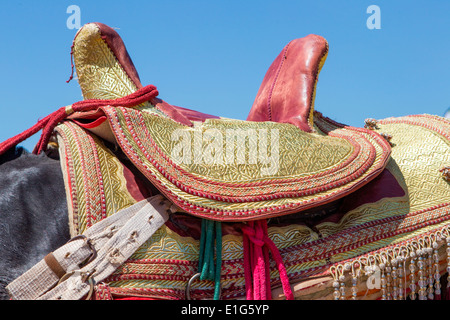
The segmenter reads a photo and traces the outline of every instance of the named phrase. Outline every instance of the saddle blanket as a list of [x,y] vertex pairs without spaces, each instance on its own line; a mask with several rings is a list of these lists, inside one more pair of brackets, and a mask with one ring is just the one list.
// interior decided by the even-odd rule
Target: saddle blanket
[[[268,219],[268,234],[279,250],[296,299],[401,298],[441,294],[440,276],[446,272],[450,237],[448,226],[450,215],[450,186],[439,171],[450,162],[450,121],[436,116],[422,115],[386,119],[378,121],[373,131],[391,136],[392,150],[383,152],[387,142],[378,139],[367,130],[351,144],[338,139],[324,150],[320,148],[321,139],[333,140],[333,135],[351,135],[353,131],[314,112],[314,123],[317,131],[328,133],[305,139],[299,130],[290,132],[291,125],[274,123],[249,123],[228,119],[212,119],[188,130],[176,130],[176,124],[145,110],[103,107],[104,116],[97,119],[105,125],[90,126],[76,121],[65,121],[56,129],[69,206],[72,236],[80,234],[101,220],[152,195],[163,193],[174,205],[168,221],[151,236],[130,258],[101,284],[108,294],[99,293],[98,297],[143,297],[157,299],[184,299],[187,283],[197,273],[200,245],[201,219],[214,219],[222,221],[221,299],[237,299],[245,297],[242,226],[255,219]],[[269,148],[265,162],[245,164],[230,161],[230,166],[222,166],[220,161],[227,161],[225,144],[228,131],[237,127],[263,134],[273,147],[278,138],[279,164],[275,161]],[[205,279],[192,282],[189,295],[193,299],[209,299],[213,295],[214,283]],[[362,175],[377,175],[371,182],[353,191],[350,184],[338,184],[350,172]],[[211,159],[188,158],[189,150],[193,155],[200,142],[204,150],[219,142],[224,146],[224,153],[209,152]],[[270,260],[270,275],[274,298],[284,298],[275,261]],[[367,138],[378,148],[378,158],[356,152]],[[378,172],[357,171],[368,161],[383,162],[390,156],[386,166],[377,168]],[[302,181],[302,173],[316,171],[319,181]],[[333,194],[339,187],[348,188],[340,198],[334,198]],[[316,184],[321,185],[328,179],[332,187],[315,191]],[[248,158],[252,143],[247,142],[241,152]],[[332,174],[320,175],[331,165],[339,168]],[[311,193],[304,192],[298,186],[299,181],[309,186]],[[209,134],[205,141],[195,136],[204,133]],[[333,159],[341,159],[343,165],[337,166]],[[270,133],[277,128],[279,136]]]

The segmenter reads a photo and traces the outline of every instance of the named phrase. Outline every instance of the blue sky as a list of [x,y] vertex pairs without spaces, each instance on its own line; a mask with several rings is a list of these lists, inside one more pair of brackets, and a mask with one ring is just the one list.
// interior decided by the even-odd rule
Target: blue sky
[[[69,5],[78,5],[81,11],[81,23],[101,22],[117,29],[124,41],[140,75],[143,85],[152,84],[157,86],[161,98],[170,103],[208,113],[236,119],[246,118],[265,73],[271,63],[289,41],[313,33],[325,37],[329,43],[330,49],[327,61],[319,77],[315,108],[334,120],[354,126],[363,126],[365,117],[381,118],[424,113],[443,115],[450,105],[450,1],[437,0],[419,1],[318,0],[314,1],[287,0],[267,1],[263,0],[191,1],[172,0],[156,1],[103,1],[61,0],[19,1],[5,0],[0,3],[0,67],[1,73],[0,142],[32,126],[39,119],[61,107],[82,99],[77,81],[66,82],[70,75],[70,46],[77,30],[68,28],[66,23],[70,15],[66,11]],[[377,5],[380,9],[381,29],[368,29],[366,23],[371,14],[365,12],[370,5]],[[31,150],[38,139],[38,134],[22,144]]]

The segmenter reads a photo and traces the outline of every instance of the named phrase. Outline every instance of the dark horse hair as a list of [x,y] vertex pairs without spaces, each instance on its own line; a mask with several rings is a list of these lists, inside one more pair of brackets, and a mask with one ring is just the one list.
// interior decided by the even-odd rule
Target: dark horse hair
[[43,153],[36,155],[30,153],[20,146],[9,150],[0,157],[0,299],[10,299],[5,289],[6,285],[28,270],[48,254],[67,242],[70,238],[68,221],[67,206],[64,183],[59,161]]

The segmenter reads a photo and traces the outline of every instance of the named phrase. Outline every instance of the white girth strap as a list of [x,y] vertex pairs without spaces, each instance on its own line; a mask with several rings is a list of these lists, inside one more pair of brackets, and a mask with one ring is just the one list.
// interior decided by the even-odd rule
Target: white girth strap
[[111,274],[122,264],[167,221],[171,203],[160,195],[158,195],[137,203],[112,215],[105,219],[100,221],[85,231],[84,235],[76,237],[50,254],[6,287],[12,300],[51,300],[55,299],[70,300],[77,300],[86,295],[90,296],[95,284],[100,282]]

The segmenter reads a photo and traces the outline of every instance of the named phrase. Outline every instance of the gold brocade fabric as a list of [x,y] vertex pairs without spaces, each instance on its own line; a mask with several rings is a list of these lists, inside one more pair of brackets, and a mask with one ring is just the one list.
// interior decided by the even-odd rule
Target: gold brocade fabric
[[[192,214],[210,219],[229,221],[234,220],[266,218],[294,212],[330,202],[354,190],[374,178],[384,169],[390,154],[390,145],[378,135],[368,130],[342,126],[310,110],[315,123],[315,133],[306,133],[289,124],[269,122],[260,123],[226,119],[208,119],[203,122],[195,122],[193,127],[181,126],[149,103],[130,109],[102,107],[110,124],[88,129],[112,143],[117,143],[147,179],[179,207]],[[74,40],[73,55],[82,94],[85,99],[112,99],[126,96],[136,91],[137,87],[108,43],[108,35],[102,35],[99,24],[89,23],[79,30]],[[86,116],[76,112],[71,119]],[[326,60],[324,56],[320,63],[320,70]],[[124,53],[125,48],[116,49]]]
[[[225,232],[222,241],[221,299],[241,298],[245,296],[242,235],[238,230],[239,224],[251,219],[278,217],[308,210],[344,197],[358,204],[349,209],[313,224],[292,218],[290,223],[269,224],[268,233],[280,252],[296,297],[301,299],[400,298],[410,295],[438,294],[438,278],[446,271],[449,248],[450,183],[441,177],[440,169],[450,165],[450,122],[442,118],[424,115],[380,120],[374,130],[345,127],[312,111],[315,133],[307,134],[288,124],[266,122],[260,123],[226,119],[207,120],[189,127],[179,125],[148,103],[132,109],[101,107],[108,120],[100,126],[86,130],[69,121],[59,125],[57,131],[71,219],[71,235],[78,235],[96,222],[136,202],[136,186],[126,167],[99,137],[116,144],[145,178],[179,208],[162,227],[104,282],[115,298],[137,296],[161,299],[184,299],[186,284],[198,270],[199,240],[192,225],[198,225],[201,218],[221,220]],[[137,89],[103,39],[97,25],[89,24],[80,29],[74,42],[74,58],[81,90],[85,99],[113,99],[131,94]],[[354,196],[367,181],[370,192],[377,192],[375,179],[382,171],[392,176],[403,193],[391,195],[387,193],[375,200],[359,203]],[[215,286],[212,282],[196,280],[191,287],[192,299],[210,299]],[[276,264],[271,260],[270,264],[272,288],[276,290],[280,283]],[[378,271],[385,284],[368,288],[368,281]],[[378,133],[391,135],[392,148]],[[424,275],[434,279],[424,289]]]
[[135,85],[127,75],[118,62],[112,51],[106,46],[99,29],[96,24],[87,24],[77,33],[74,45],[74,62],[77,69],[78,81],[82,89],[83,99],[113,99],[126,96],[138,90]]
[[62,169],[68,192],[67,197],[69,208],[71,236],[75,236],[82,233],[96,222],[112,214],[137,202],[132,197],[128,192],[123,173],[123,166],[120,162],[98,137],[86,134],[85,130],[71,122],[67,122],[57,127],[59,150],[67,156],[61,158]]
[[384,139],[370,131],[341,126],[317,114],[316,118],[317,134],[304,133],[293,125],[268,122],[263,123],[224,119],[207,120],[193,127],[182,126],[169,119],[148,112],[132,109],[105,107],[101,109],[106,113],[118,144],[126,154],[157,188],[182,209],[192,214],[210,219],[224,220],[257,219],[285,214],[332,201],[374,177],[384,168],[390,153],[390,147]]
[[[95,23],[90,23],[83,26],[77,33],[73,46],[73,56],[79,83],[81,90],[84,99],[114,99],[123,97],[131,94],[137,91],[138,89],[117,60],[117,58],[105,42],[98,27]],[[155,108],[148,102],[141,105],[151,109],[156,113],[162,116],[166,116],[161,112]]]
[[[362,297],[381,298],[382,288],[367,290],[366,282],[370,274],[363,273],[365,265],[379,265],[381,257],[389,257],[388,261],[419,249],[436,248],[438,257],[437,268],[427,267],[427,274],[444,273],[446,264],[446,249],[445,237],[449,236],[448,225],[450,214],[450,186],[438,171],[450,161],[449,122],[438,117],[422,116],[379,120],[376,131],[392,135],[392,155],[386,167],[404,191],[404,195],[393,197],[386,196],[375,202],[364,203],[347,212],[338,221],[326,221],[311,227],[300,222],[296,223],[269,226],[269,235],[279,249],[293,286],[318,276],[328,279],[323,285],[296,291],[295,296],[308,299],[333,298],[333,282],[343,283],[347,288],[339,298],[351,298],[354,287],[355,296]],[[76,225],[87,225],[82,221],[91,215],[94,222],[114,212],[114,207],[119,209],[133,203],[132,198],[126,190],[120,164],[93,134],[67,122],[58,127],[61,157],[66,159],[62,167],[66,174],[66,183]],[[183,299],[187,282],[198,270],[199,240],[195,237],[178,232],[167,224],[161,228],[123,265],[106,280],[114,297],[129,296],[142,296],[163,299]],[[222,239],[222,299],[230,299],[244,296],[244,282],[242,236],[238,233],[227,233]],[[195,281],[190,294],[194,299],[211,298],[214,284],[206,281]],[[117,190],[101,197],[91,193],[88,207],[73,199],[84,199],[88,191],[100,186],[105,190]],[[271,261],[272,288],[280,286],[275,264]],[[415,265],[418,273],[417,260],[412,261],[408,254],[402,266]],[[96,199],[106,201],[106,211],[102,211],[103,205],[92,206]],[[95,178],[95,174],[82,178],[86,169],[96,172],[101,179]],[[112,159],[98,162],[86,160],[100,156]],[[359,270],[356,286],[352,287],[352,274]],[[418,274],[411,276],[406,269],[407,281],[418,280]],[[104,166],[109,163],[108,169]]]

